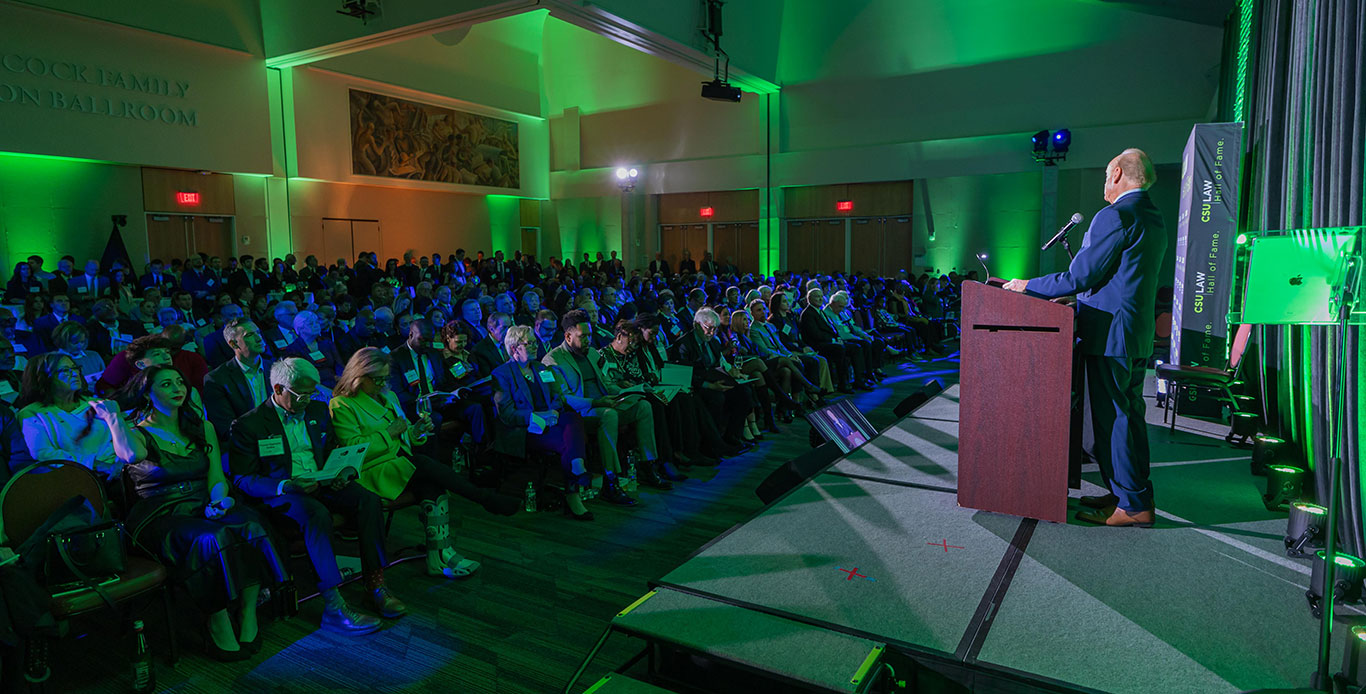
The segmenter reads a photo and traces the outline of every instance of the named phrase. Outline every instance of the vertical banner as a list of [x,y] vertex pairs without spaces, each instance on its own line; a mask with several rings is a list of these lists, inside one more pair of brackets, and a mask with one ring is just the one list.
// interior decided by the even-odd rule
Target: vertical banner
[[1184,150],[1175,265],[1171,362],[1179,365],[1224,367],[1229,335],[1227,316],[1230,305],[1237,220],[1238,186],[1243,127],[1242,123],[1195,124]]

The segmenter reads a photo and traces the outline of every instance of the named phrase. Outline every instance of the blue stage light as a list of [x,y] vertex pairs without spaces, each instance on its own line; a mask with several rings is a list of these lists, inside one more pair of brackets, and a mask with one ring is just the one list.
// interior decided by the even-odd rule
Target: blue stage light
[[1060,129],[1053,134],[1053,138],[1052,145],[1054,152],[1061,153],[1067,152],[1070,147],[1071,139],[1070,129]]
[[1036,152],[1045,152],[1048,147],[1050,134],[1048,130],[1042,130],[1033,135],[1032,139],[1033,149]]

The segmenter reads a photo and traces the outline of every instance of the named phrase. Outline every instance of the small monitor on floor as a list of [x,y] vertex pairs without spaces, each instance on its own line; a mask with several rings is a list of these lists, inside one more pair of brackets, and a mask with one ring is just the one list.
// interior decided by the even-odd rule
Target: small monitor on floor
[[819,434],[829,441],[833,441],[840,448],[841,452],[846,454],[861,446],[876,436],[877,432],[851,399],[843,399],[807,414],[806,418]]

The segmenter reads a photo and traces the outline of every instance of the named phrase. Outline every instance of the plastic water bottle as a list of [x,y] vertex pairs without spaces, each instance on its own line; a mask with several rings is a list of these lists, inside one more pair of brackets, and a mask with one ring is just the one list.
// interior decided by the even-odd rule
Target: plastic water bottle
[[636,453],[633,451],[628,453],[626,476],[626,487],[625,491],[632,493],[636,492],[638,487],[637,476]]
[[144,623],[140,620],[135,620],[132,624],[135,640],[135,649],[131,660],[132,678],[132,690],[139,694],[151,693],[156,689],[155,673],[150,652],[148,648],[144,630]]
[[528,482],[525,493],[525,501],[524,510],[529,513],[537,511],[536,493],[534,483]]

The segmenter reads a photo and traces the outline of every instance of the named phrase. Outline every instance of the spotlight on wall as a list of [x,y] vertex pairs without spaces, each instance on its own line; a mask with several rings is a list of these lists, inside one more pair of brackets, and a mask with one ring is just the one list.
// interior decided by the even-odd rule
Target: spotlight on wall
[[634,189],[639,175],[639,170],[634,167],[618,167],[615,172],[616,181],[620,189],[624,192],[628,192]]
[[1271,511],[1286,510],[1286,505],[1302,496],[1306,474],[1305,470],[1293,466],[1276,464],[1268,466],[1266,478],[1266,491],[1263,497],[1265,507]]
[[1294,502],[1291,506],[1286,533],[1284,539],[1287,557],[1302,558],[1308,556],[1311,551],[1322,546],[1321,536],[1326,522],[1326,508],[1307,502]]
[[[1354,556],[1337,552],[1334,557],[1334,604],[1358,602],[1361,598],[1363,578],[1366,574],[1366,563]],[[1321,550],[1315,553],[1312,565],[1310,586],[1306,593],[1312,613],[1316,618],[1322,616],[1322,606],[1324,593],[1325,551]]]
[[1062,129],[1051,133],[1047,130],[1040,130],[1031,137],[1032,155],[1035,162],[1048,166],[1055,166],[1057,161],[1065,160],[1071,143],[1071,135],[1069,129]]

